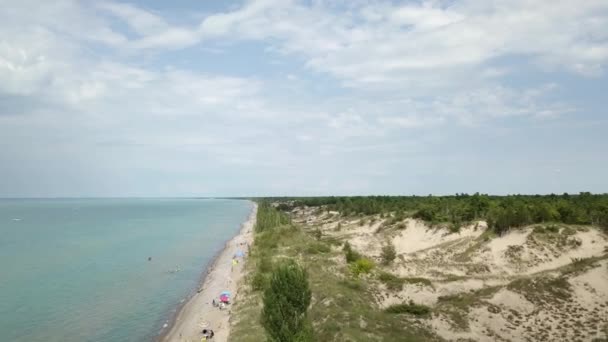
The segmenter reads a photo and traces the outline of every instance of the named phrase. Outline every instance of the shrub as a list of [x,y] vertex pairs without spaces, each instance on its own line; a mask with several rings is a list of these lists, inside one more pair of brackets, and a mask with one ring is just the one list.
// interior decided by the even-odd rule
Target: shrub
[[378,276],[378,279],[386,285],[389,290],[398,291],[402,289],[404,283],[404,279],[401,278],[389,273],[385,272],[381,272]]
[[366,258],[361,258],[352,263],[351,265],[351,269],[352,273],[356,276],[358,276],[363,273],[368,273],[374,268],[375,264],[370,260]]
[[261,320],[270,341],[283,342],[294,341],[303,342],[312,341],[312,328],[307,318],[307,310],[311,300],[311,292],[309,288],[308,276],[306,271],[293,261],[289,261],[281,265],[274,270],[271,276],[270,283],[264,293],[262,315]]
[[409,277],[407,278],[402,278],[404,282],[406,282],[412,284],[420,284],[426,286],[432,287],[432,283],[429,279],[418,277]]
[[383,264],[387,265],[391,263],[396,257],[396,250],[393,244],[386,244],[382,249],[381,256],[383,263]]
[[357,252],[352,249],[351,245],[347,242],[345,242],[344,245],[343,250],[345,253],[346,263],[351,263],[356,261],[361,258],[361,255]]
[[408,303],[397,304],[389,306],[385,311],[388,313],[396,314],[400,314],[405,313],[420,316],[425,316],[430,314],[431,310],[428,306],[417,304],[410,300],[410,302]]
[[552,224],[553,225],[549,225],[545,226],[545,230],[548,232],[553,233],[558,233],[560,228],[559,227],[559,226]]

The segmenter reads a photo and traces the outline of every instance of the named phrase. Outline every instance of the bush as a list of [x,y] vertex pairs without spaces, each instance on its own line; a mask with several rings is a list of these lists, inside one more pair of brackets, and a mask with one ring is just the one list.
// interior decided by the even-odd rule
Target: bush
[[389,290],[396,291],[400,291],[403,287],[404,281],[405,280],[401,278],[389,273],[385,272],[381,272],[378,277],[378,279],[386,285]]
[[391,263],[396,257],[396,250],[393,244],[388,244],[382,248],[381,256],[383,263],[383,264],[387,265]]
[[410,302],[408,303],[397,304],[389,306],[385,311],[388,313],[396,314],[400,314],[405,313],[420,316],[425,316],[430,314],[431,310],[428,306],[417,304],[410,300]]
[[358,276],[363,273],[369,273],[375,266],[374,262],[366,258],[361,258],[352,263],[351,265],[351,269],[352,273],[356,276]]
[[303,342],[312,341],[312,328],[307,318],[307,310],[310,304],[311,298],[311,292],[309,288],[308,276],[306,271],[293,261],[289,261],[281,265],[274,270],[271,276],[269,285],[264,292],[263,303],[262,316],[261,320],[270,341],[283,342],[289,342],[294,341]]
[[361,255],[357,252],[352,249],[351,245],[347,242],[345,242],[344,245],[343,250],[345,253],[346,263],[351,263],[356,261],[361,258]]

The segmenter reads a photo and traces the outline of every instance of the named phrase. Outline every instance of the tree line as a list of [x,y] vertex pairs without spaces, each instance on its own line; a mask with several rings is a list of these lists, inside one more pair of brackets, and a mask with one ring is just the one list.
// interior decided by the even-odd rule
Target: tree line
[[379,215],[391,214],[398,218],[412,217],[433,223],[450,223],[457,226],[479,219],[486,220],[490,228],[501,234],[510,228],[545,222],[559,222],[568,224],[597,225],[608,231],[608,194],[592,194],[588,192],[582,192],[578,194],[524,195],[494,196],[476,193],[471,195],[463,193],[449,196],[374,196],[336,197],[314,197],[282,199],[280,208],[285,210],[297,206],[304,205],[314,207],[325,206],[327,210],[337,211],[344,215]]

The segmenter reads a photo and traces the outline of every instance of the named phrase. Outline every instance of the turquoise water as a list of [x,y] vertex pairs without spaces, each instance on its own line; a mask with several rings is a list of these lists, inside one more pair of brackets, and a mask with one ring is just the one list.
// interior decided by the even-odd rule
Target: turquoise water
[[[144,341],[153,340],[180,303],[195,289],[206,266],[223,247],[225,242],[235,235],[248,216],[252,207],[251,202],[235,200],[173,199],[100,199],[78,200],[59,199],[55,200],[0,200],[0,341]],[[169,272],[177,267],[181,268],[179,272]]]

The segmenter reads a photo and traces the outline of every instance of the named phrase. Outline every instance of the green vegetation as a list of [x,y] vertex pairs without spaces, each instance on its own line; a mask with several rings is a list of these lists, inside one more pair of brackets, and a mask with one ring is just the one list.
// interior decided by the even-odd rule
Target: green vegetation
[[[395,224],[407,216],[421,219],[431,223],[449,223],[452,230],[457,231],[461,225],[476,219],[485,219],[496,233],[503,234],[510,228],[519,227],[535,223],[552,222],[559,222],[569,224],[590,224],[597,225],[608,231],[608,195],[604,194],[599,195],[585,192],[576,195],[565,194],[561,195],[527,195],[493,196],[476,193],[472,195],[464,194],[457,194],[453,196],[379,196],[357,197],[331,197],[297,198],[293,199],[293,205],[305,205],[315,207],[325,206],[327,210],[337,211],[344,215],[374,215],[378,214],[385,217],[389,214],[394,215],[388,224]],[[364,220],[359,221],[363,224]]]
[[264,293],[263,302],[262,317],[261,321],[267,333],[269,341],[284,342],[289,342],[296,341],[301,342],[312,341],[312,328],[307,318],[307,310],[311,300],[311,292],[309,288],[307,272],[292,260],[284,263],[276,268],[273,272],[271,277],[270,284]]
[[382,247],[381,257],[384,265],[387,265],[393,262],[397,255],[395,247],[392,243],[390,243]]
[[255,230],[257,232],[263,232],[269,230],[278,226],[285,225],[290,223],[290,219],[287,214],[280,211],[274,209],[268,201],[261,201],[258,206],[258,211],[256,219]]
[[318,242],[316,243],[312,243],[307,246],[305,250],[308,254],[316,254],[329,253],[331,250],[330,246],[325,243]]
[[365,258],[362,258],[358,259],[354,262],[350,264],[350,268],[353,275],[358,276],[362,274],[370,273],[370,272],[375,266],[374,262],[369,259]]
[[427,316],[431,313],[431,309],[427,306],[419,304],[415,304],[412,300],[408,303],[405,303],[392,305],[388,307],[388,308],[384,310],[388,313],[396,314],[400,314],[404,313],[419,316]]
[[388,289],[394,291],[398,291],[402,290],[404,282],[404,279],[387,272],[383,272],[379,273],[378,278],[381,282],[385,284]]
[[418,277],[399,277],[387,272],[380,272],[378,275],[378,279],[387,286],[388,290],[398,291],[402,289],[405,283],[412,284],[417,284],[432,287],[432,283],[429,279]]
[[345,258],[347,263],[351,263],[356,261],[362,257],[360,254],[353,249],[352,248],[349,242],[348,241],[344,243],[343,250],[345,254]]
[[[353,236],[348,231],[354,225],[382,220],[383,235],[398,234],[398,225],[405,225],[404,218],[430,214],[431,223],[440,223],[455,230],[466,222],[467,215],[451,217],[453,203],[464,206],[471,199],[449,196],[444,198],[419,198],[420,202],[375,213],[349,212],[350,218],[340,211],[340,222],[324,220],[327,210],[337,210],[336,204],[326,204],[312,208],[316,216],[321,215],[322,225],[314,222],[301,227],[291,221],[285,210],[293,210],[295,201],[261,203],[255,231],[255,240],[246,264],[248,286],[239,291],[239,300],[234,302],[230,341],[246,342],[261,341],[434,341],[441,340],[424,319],[431,316],[446,321],[455,331],[466,331],[469,327],[472,308],[486,307],[489,312],[518,317],[518,313],[489,303],[489,299],[501,288],[507,288],[521,294],[540,308],[570,303],[571,290],[566,278],[597,266],[606,256],[583,259],[573,259],[571,264],[559,269],[558,277],[541,274],[514,280],[507,285],[501,285],[439,298],[432,308],[412,302],[401,303],[381,309],[378,302],[394,296],[406,286],[433,286],[430,280],[425,278],[405,278],[383,271],[358,249],[344,240]],[[553,201],[550,196],[527,196],[489,197],[487,209],[471,216],[475,219],[497,218],[492,230],[485,231],[454,255],[454,261],[476,266],[470,257],[490,239],[501,233],[499,219],[509,220],[527,210],[534,229],[527,242],[567,248],[577,243],[575,233],[588,228],[579,223],[572,225],[562,222],[561,213],[566,211],[556,209],[559,219],[554,214],[551,220],[535,223],[532,209],[546,201]],[[275,293],[311,293],[307,307],[289,304],[288,296],[280,297]],[[397,259],[389,244],[384,244],[377,262],[388,266]],[[297,265],[302,274],[295,276],[277,276],[276,272],[286,265]],[[577,207],[584,208],[577,196],[555,196],[555,203],[576,203]],[[507,215],[509,206],[517,207],[521,199],[527,209],[515,210]],[[508,248],[508,254],[516,258],[522,253],[517,247]],[[597,200],[603,196],[592,195],[591,208],[601,202]],[[289,286],[289,279],[300,279],[295,286]],[[579,216],[585,218],[590,211],[582,209]],[[418,205],[426,204],[425,212],[418,212]],[[347,234],[333,234],[339,228]],[[437,211],[434,202],[442,203]],[[518,227],[515,222],[508,227]],[[300,311],[288,311],[297,307]],[[468,276],[457,276],[464,280]],[[380,281],[384,286],[378,287]]]
[[[369,277],[353,277],[350,264],[364,258],[348,245],[343,252],[332,248],[324,254],[308,252],[312,250],[317,250],[319,246],[335,243],[325,236],[319,241],[313,235],[286,221],[277,224],[268,226],[262,232],[256,231],[254,243],[251,248],[250,257],[246,260],[247,282],[252,287],[246,287],[239,292],[239,300],[235,301],[232,311],[232,326],[229,340],[236,342],[254,342],[267,340],[268,336],[262,324],[262,310],[264,303],[264,295],[270,286],[274,270],[286,261],[295,260],[307,273],[309,288],[312,294],[311,301],[308,308],[307,319],[313,328],[311,341],[368,341],[372,340],[393,341],[441,341],[431,330],[419,325],[415,320],[417,316],[392,314],[378,308],[373,299],[375,288],[369,283],[376,280]],[[356,258],[346,266],[338,259],[348,252]],[[256,290],[253,285],[257,277],[260,290]],[[276,210],[271,205],[258,210]]]

